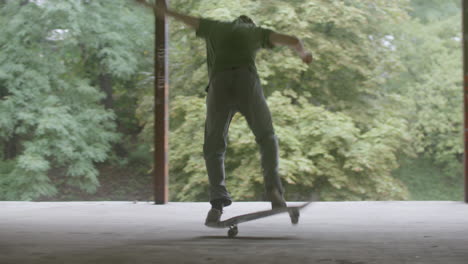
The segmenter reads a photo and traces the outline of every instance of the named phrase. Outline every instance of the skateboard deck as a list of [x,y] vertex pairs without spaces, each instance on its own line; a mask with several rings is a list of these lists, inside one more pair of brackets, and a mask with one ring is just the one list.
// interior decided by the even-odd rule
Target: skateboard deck
[[292,224],[297,224],[299,219],[299,211],[309,205],[313,201],[309,201],[299,206],[291,206],[273,209],[254,212],[233,217],[219,222],[214,224],[208,225],[206,226],[213,228],[229,228],[228,237],[233,238],[238,234],[238,229],[237,225],[244,222],[248,222],[254,220],[282,213],[288,212],[290,216]]

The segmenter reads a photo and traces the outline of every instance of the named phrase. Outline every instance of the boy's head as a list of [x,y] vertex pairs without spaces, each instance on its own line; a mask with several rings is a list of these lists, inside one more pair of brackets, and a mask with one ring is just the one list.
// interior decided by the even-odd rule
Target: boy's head
[[249,17],[245,15],[242,15],[240,16],[233,21],[235,22],[244,23],[246,24],[250,24],[255,26],[256,25],[254,21]]

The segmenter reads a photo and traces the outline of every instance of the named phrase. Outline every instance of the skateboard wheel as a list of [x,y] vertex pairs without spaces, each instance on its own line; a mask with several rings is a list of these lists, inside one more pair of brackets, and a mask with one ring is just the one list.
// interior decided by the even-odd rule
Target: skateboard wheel
[[237,226],[233,226],[229,228],[228,235],[229,238],[234,238],[238,233],[238,228]]
[[298,224],[299,220],[299,218],[300,214],[298,209],[294,208],[289,211],[289,212],[291,220],[291,223],[295,225]]

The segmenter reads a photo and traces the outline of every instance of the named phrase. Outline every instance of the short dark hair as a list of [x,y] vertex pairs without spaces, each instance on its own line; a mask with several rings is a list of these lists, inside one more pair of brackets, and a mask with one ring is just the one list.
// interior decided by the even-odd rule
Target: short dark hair
[[235,21],[239,21],[243,23],[251,24],[256,25],[254,21],[249,17],[246,15],[240,15],[239,17],[235,19]]

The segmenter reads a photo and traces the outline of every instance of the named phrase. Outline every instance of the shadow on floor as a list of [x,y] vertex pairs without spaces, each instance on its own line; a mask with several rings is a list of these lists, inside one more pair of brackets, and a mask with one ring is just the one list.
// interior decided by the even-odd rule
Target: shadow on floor
[[300,240],[300,238],[291,236],[279,237],[267,237],[247,236],[237,236],[234,238],[230,238],[226,235],[227,236],[201,236],[191,239],[191,241],[202,240],[218,239],[237,240]]

